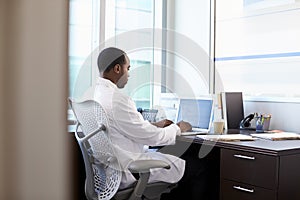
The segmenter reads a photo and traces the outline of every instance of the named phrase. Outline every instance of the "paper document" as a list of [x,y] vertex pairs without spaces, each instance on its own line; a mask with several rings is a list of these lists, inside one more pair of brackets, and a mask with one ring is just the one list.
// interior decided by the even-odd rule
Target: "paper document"
[[296,133],[288,132],[281,132],[277,133],[266,133],[254,134],[250,134],[254,137],[265,139],[272,140],[295,140],[300,139],[300,135]]
[[256,139],[252,137],[252,136],[240,134],[227,134],[223,135],[198,135],[196,136],[205,140],[218,141],[229,141],[227,142],[236,141],[252,141]]

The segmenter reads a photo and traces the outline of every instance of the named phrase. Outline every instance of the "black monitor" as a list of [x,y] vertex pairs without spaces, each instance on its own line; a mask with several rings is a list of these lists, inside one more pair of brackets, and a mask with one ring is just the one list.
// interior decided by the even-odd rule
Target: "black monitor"
[[240,125],[240,123],[244,118],[244,114],[243,99],[242,92],[223,92],[222,94],[221,92],[222,98],[222,106],[223,116],[225,123],[225,129],[239,129]]

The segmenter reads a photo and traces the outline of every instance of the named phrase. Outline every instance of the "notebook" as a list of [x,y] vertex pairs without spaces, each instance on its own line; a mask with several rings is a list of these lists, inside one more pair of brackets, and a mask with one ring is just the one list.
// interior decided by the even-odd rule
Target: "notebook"
[[205,134],[209,133],[213,116],[213,101],[211,97],[202,97],[204,98],[190,99],[180,99],[178,113],[177,112],[176,122],[183,121],[181,120],[189,122],[192,126],[192,131],[186,132],[182,132],[182,135],[190,135]]
[[300,140],[300,134],[295,133],[291,132],[281,132],[277,133],[265,133],[251,134],[251,136],[264,139],[273,140]]
[[257,139],[252,137],[252,136],[240,134],[227,134],[223,135],[202,135],[196,136],[204,140],[217,141],[231,142],[246,141],[253,141]]

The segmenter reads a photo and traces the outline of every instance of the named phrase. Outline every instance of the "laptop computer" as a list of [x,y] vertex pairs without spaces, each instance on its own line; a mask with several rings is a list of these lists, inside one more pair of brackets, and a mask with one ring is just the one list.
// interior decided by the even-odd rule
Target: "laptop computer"
[[203,97],[205,98],[189,99],[180,99],[179,109],[177,114],[176,121],[177,122],[181,121],[181,120],[189,122],[192,126],[192,131],[186,132],[182,132],[182,135],[190,135],[205,134],[209,133],[211,127],[211,123],[213,119],[213,99],[210,97]]

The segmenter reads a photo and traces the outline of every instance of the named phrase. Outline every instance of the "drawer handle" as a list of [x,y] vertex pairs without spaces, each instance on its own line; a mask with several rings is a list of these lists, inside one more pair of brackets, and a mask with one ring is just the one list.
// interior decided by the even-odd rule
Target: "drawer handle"
[[239,190],[251,193],[255,192],[254,191],[254,189],[248,189],[238,186],[233,186],[233,188]]
[[255,160],[255,157],[251,157],[242,155],[235,154],[234,157],[245,159],[251,160]]

